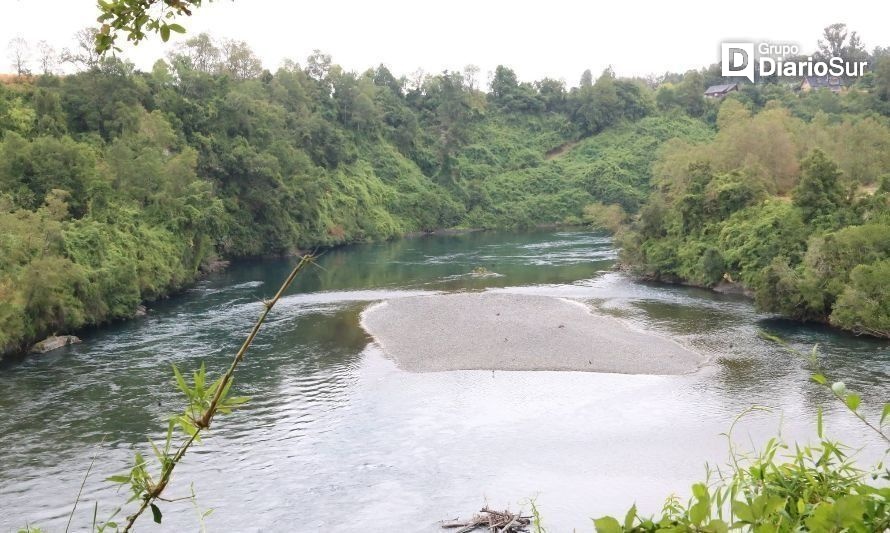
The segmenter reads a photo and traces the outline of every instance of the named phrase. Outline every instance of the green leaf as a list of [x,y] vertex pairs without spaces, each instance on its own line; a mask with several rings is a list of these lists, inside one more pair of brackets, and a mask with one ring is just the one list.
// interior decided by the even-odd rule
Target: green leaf
[[866,511],[865,497],[857,495],[847,495],[839,498],[833,503],[823,501],[817,506],[812,514],[805,522],[810,531],[836,531],[862,524],[863,515]]
[[885,421],[889,416],[890,418],[890,403],[886,403],[883,408],[882,414],[880,420],[880,424],[883,425]]
[[226,405],[233,406],[240,405],[248,402],[250,398],[246,396],[239,396],[235,397],[227,398]]
[[194,378],[195,390],[198,396],[204,396],[205,389],[206,369],[203,360],[198,370],[194,372]]
[[190,419],[184,416],[180,416],[177,420],[182,430],[190,436],[194,437],[198,433],[198,428],[194,425]]
[[707,488],[703,483],[697,483],[692,486],[692,491],[695,498],[700,501],[708,500],[709,496]]
[[857,394],[848,394],[845,400],[846,405],[853,411],[856,411],[859,406],[861,402],[861,396]]
[[152,512],[153,518],[155,523],[160,524],[161,524],[162,518],[162,514],[159,508],[153,502],[150,506]]
[[129,476],[121,475],[110,476],[110,477],[106,478],[106,481],[119,484],[125,484],[129,483],[131,478]]
[[817,435],[821,440],[823,437],[823,412],[820,406],[817,410]]
[[734,501],[732,504],[732,511],[735,516],[739,518],[740,521],[747,523],[754,523],[755,519],[754,515],[750,507],[746,503],[739,501]]
[[815,374],[811,376],[811,378],[814,382],[824,385],[828,382],[825,376],[821,374]]
[[637,513],[637,509],[635,503],[628,511],[625,517],[624,526],[625,530],[629,530],[633,529],[633,523],[636,517]]
[[709,502],[706,500],[701,500],[689,508],[689,519],[697,526],[703,523],[707,517],[709,508]]
[[622,529],[620,523],[614,518],[608,516],[593,520],[597,533],[621,533]]
[[173,369],[176,382],[178,388],[182,391],[188,396],[190,395],[190,389],[187,384],[183,376],[176,365],[173,365]]
[[165,24],[160,27],[159,31],[161,38],[163,42],[167,42],[169,40],[170,34],[170,28],[169,26]]
[[169,24],[168,26],[170,30],[180,34],[185,33],[185,29],[183,26],[173,23],[175,24]]
[[769,516],[776,515],[781,510],[785,507],[786,500],[784,498],[777,496],[767,496],[763,504],[763,516]]
[[730,527],[723,521],[718,519],[714,519],[709,522],[707,526],[707,530],[716,533],[728,533]]

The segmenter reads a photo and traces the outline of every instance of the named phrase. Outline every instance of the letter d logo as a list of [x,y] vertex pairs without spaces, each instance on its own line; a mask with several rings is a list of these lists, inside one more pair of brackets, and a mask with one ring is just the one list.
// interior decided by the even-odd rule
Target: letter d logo
[[721,43],[722,76],[727,77],[731,77],[744,76],[753,83],[754,79],[754,43]]

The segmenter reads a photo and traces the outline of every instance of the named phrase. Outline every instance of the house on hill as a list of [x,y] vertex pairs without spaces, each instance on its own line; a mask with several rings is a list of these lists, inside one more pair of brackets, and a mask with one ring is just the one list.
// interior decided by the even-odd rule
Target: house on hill
[[708,87],[704,94],[705,97],[712,98],[723,98],[731,92],[739,90],[737,83],[728,84],[716,85]]
[[807,92],[820,89],[827,89],[835,93],[839,93],[845,89],[843,81],[841,78],[834,76],[829,76],[808,76],[803,78],[799,87],[799,90],[803,92]]

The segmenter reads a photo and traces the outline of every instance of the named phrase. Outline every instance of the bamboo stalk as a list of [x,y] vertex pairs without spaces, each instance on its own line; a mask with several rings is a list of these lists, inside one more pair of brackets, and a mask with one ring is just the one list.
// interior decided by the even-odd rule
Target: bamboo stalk
[[152,503],[159,499],[170,480],[174,469],[197,438],[202,430],[209,428],[217,409],[222,395],[228,384],[232,382],[236,368],[243,359],[270,312],[292,283],[299,272],[315,260],[315,255],[308,254],[301,257],[300,261],[289,274],[273,298],[263,302],[264,307],[258,319],[236,354],[218,387],[210,404],[201,419],[197,421],[197,431],[179,448],[171,461],[164,466],[160,479],[151,492],[143,499],[142,503],[135,513],[129,516],[123,532],[128,533],[136,521]]

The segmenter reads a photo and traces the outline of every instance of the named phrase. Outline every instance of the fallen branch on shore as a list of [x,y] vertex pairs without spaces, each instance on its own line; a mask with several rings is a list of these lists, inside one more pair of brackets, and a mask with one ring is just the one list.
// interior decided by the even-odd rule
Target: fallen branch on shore
[[494,511],[485,506],[479,514],[475,514],[469,521],[465,521],[455,520],[442,523],[442,528],[461,528],[455,533],[466,533],[481,528],[486,528],[493,533],[513,533],[528,532],[527,526],[530,525],[532,517],[519,514],[514,514],[509,511]]

